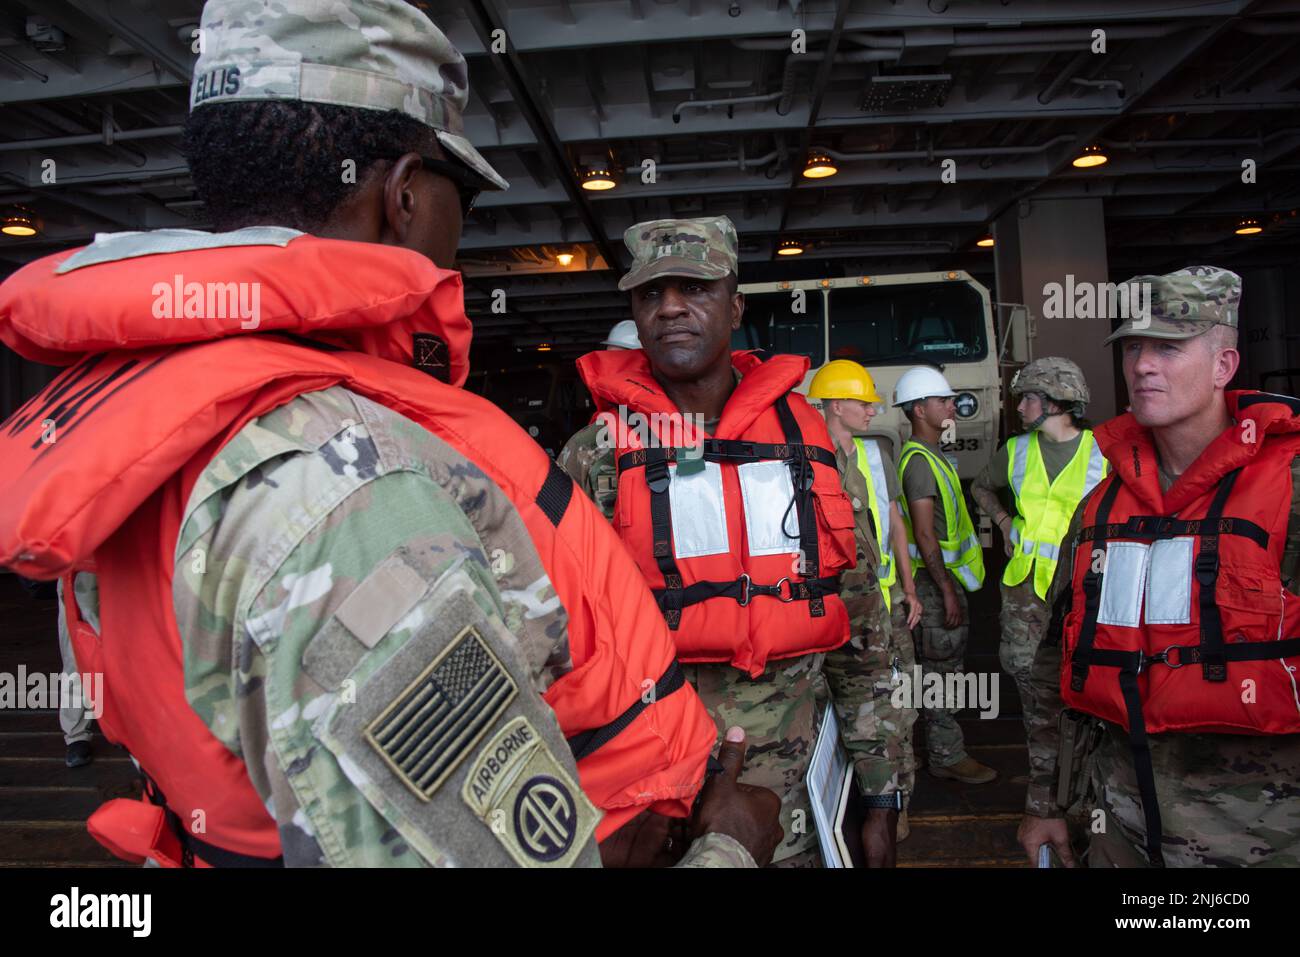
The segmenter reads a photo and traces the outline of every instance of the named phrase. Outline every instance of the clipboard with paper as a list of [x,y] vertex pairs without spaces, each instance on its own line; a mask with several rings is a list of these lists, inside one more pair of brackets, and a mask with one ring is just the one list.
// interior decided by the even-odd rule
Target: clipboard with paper
[[828,868],[862,867],[865,861],[861,838],[861,818],[852,764],[840,741],[838,723],[833,707],[828,705],[823,712],[807,775],[807,783],[823,865]]

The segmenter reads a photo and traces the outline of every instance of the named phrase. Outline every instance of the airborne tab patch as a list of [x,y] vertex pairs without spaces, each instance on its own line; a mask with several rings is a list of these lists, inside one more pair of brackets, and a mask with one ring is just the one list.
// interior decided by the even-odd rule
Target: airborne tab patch
[[474,627],[466,627],[452,644],[389,704],[366,728],[363,736],[402,781],[421,800],[427,802],[467,752],[488,731],[518,691],[513,680]]
[[572,866],[582,853],[601,816],[525,717],[516,717],[495,733],[471,764],[461,792],[466,803],[486,823],[520,867]]

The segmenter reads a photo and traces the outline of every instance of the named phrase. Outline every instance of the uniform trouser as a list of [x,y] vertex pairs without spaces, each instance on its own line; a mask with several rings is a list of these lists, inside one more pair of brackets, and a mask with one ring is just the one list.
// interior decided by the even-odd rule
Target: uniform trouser
[[[903,599],[901,586],[896,582],[891,588],[890,629],[890,639],[891,655],[897,660],[897,672],[900,677],[912,675],[915,662],[915,649],[911,633],[907,626],[907,607]],[[902,753],[901,783],[905,790],[904,806],[909,806],[915,785],[916,761],[913,743],[913,729],[918,714],[915,708],[907,709],[901,745]]]
[[[945,676],[960,673],[964,668],[964,657],[969,635],[969,611],[964,588],[951,578],[962,613],[964,623],[952,629],[945,627],[943,593],[926,568],[918,567],[913,571],[918,596],[924,607],[922,618],[914,634],[917,661],[922,671],[922,680],[928,683],[928,675],[933,674],[946,686]],[[950,767],[967,757],[963,734],[955,716],[955,710],[944,707],[925,707],[920,710],[926,731],[927,749],[931,767]],[[945,568],[941,574],[951,574]],[[921,689],[913,689],[918,696]]]
[[[67,746],[79,741],[91,740],[92,736],[89,726],[91,719],[82,700],[68,702],[60,701],[59,721]],[[62,662],[62,671],[64,675],[77,675],[78,671],[68,630],[64,618],[63,601],[59,600],[59,644]]]
[[727,663],[684,665],[683,670],[718,728],[719,739],[729,726],[738,725],[747,733],[747,756],[741,782],[774,790],[781,798],[780,822],[786,836],[774,854],[773,863],[809,866],[812,861],[820,861],[814,821],[805,779],[815,739],[819,677],[822,655],[809,655],[770,662],[761,675],[753,679]]
[[[1300,802],[1296,798],[1296,782],[1300,777],[1300,734],[1265,736],[1182,733],[1164,733],[1149,738],[1163,836],[1162,857],[1167,868],[1266,866],[1295,868],[1300,866]],[[1084,827],[1089,839],[1087,864],[1092,867],[1147,867],[1145,817],[1127,732],[1117,725],[1107,724],[1088,768],[1089,792],[1084,803]]]
[[1022,707],[1022,717],[1027,735],[1030,728],[1030,717],[1036,705],[1033,695],[1030,674],[1035,654],[1047,626],[1049,611],[1045,601],[1039,598],[1035,592],[1031,575],[1025,581],[1013,586],[1001,584],[1001,610],[1000,614],[1001,636],[999,657],[1003,670],[1015,680]]

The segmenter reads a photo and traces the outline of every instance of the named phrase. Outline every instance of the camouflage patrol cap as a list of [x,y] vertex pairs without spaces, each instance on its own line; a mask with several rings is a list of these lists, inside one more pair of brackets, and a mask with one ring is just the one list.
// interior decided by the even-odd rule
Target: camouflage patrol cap
[[[1215,324],[1237,328],[1239,303],[1241,295],[1241,278],[1236,273],[1215,266],[1198,266],[1185,268],[1163,276],[1141,275],[1128,280],[1128,284],[1150,285],[1150,317],[1140,316],[1128,321],[1104,340],[1103,346],[1123,337],[1137,336],[1167,339],[1190,339],[1208,332]],[[1140,297],[1145,301],[1145,292]]]
[[209,0],[202,12],[199,36],[201,47],[191,86],[190,109],[225,102],[280,100],[311,102],[383,111],[397,110],[434,129],[441,145],[484,179],[486,188],[505,189],[509,186],[463,135],[462,113],[468,99],[468,70],[463,56],[421,10],[400,0]]
[[624,234],[624,242],[634,259],[631,269],[618,283],[618,289],[625,291],[660,276],[681,276],[717,280],[737,271],[738,241],[734,225],[727,216],[691,219],[674,219],[643,222],[629,227]]

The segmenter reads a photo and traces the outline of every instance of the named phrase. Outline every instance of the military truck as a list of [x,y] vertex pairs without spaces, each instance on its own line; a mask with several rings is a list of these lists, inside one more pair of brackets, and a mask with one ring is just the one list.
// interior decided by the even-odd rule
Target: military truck
[[[831,359],[845,358],[860,362],[870,371],[886,407],[874,420],[870,435],[889,442],[895,460],[910,431],[900,410],[891,407],[894,385],[905,370],[922,363],[939,366],[957,393],[955,435],[944,447],[963,479],[974,478],[997,448],[1002,411],[1001,372],[994,309],[989,290],[963,270],[741,284],[747,303],[741,327],[733,333],[733,349],[759,348],[808,356],[812,366],[799,391],[806,392],[814,372]],[[1017,353],[1024,349],[1024,310],[1013,311],[1008,321],[1016,326]]]

